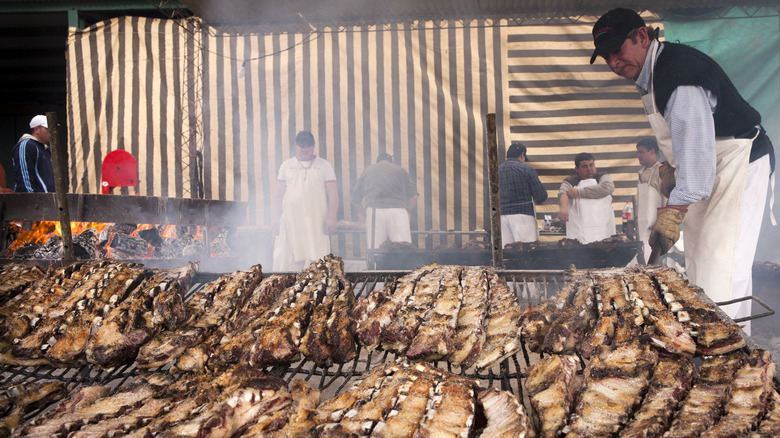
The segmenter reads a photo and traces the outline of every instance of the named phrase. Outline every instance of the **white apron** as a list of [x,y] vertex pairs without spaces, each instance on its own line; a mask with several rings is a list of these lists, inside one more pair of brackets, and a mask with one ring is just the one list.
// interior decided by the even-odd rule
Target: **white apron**
[[502,244],[505,245],[516,242],[534,242],[539,240],[538,223],[534,216],[523,214],[513,214],[509,215],[501,215]]
[[379,248],[385,241],[398,242],[412,242],[411,237],[410,220],[407,208],[382,208],[366,207],[367,245],[368,249],[372,249]]
[[[593,199],[578,197],[570,199],[569,212],[569,220],[566,226],[568,239],[575,239],[584,244],[605,239],[615,234],[616,230],[614,212],[612,208],[612,195],[603,198]],[[575,188],[579,190],[585,187],[599,185],[594,178],[581,180]]]
[[657,217],[657,208],[664,206],[665,200],[662,194],[655,188],[650,186],[650,181],[652,181],[658,168],[656,165],[652,170],[648,182],[644,183],[639,180],[637,188],[637,206],[636,211],[637,231],[639,240],[643,242],[645,259],[649,256],[651,251],[649,243],[649,236]]
[[282,204],[282,214],[280,220],[280,230],[274,245],[274,272],[287,272],[300,270],[310,263],[321,258],[330,252],[330,236],[325,233],[324,226],[327,216],[327,194],[325,188],[325,183],[320,172],[315,169],[309,169],[296,172],[286,182],[286,188]]
[[[686,272],[693,283],[700,287],[716,302],[721,302],[751,294],[748,290],[733,291],[732,287],[741,210],[750,152],[753,139],[728,138],[716,138],[716,152],[717,156],[715,181],[709,198],[690,205],[684,221],[684,241],[686,265]],[[651,92],[642,97],[646,114],[662,151],[670,164],[674,165],[674,159],[670,129],[655,105],[654,91],[651,85]],[[750,315],[750,300],[734,305],[724,306],[723,310],[733,319]],[[651,72],[654,71],[657,49],[660,44],[655,44],[651,58]]]

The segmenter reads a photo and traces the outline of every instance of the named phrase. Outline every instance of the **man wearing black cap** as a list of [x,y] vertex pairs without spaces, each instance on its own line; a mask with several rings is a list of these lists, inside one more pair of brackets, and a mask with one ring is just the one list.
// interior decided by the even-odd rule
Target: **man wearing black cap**
[[[684,45],[658,41],[656,33],[635,11],[618,7],[604,14],[593,27],[594,49],[591,63],[600,55],[615,74],[635,81],[660,149],[669,162],[660,169],[666,180],[676,170],[676,185],[670,193],[667,206],[659,209],[649,240],[653,249],[665,254],[679,238],[681,224],[685,218],[684,239],[687,274],[717,302],[748,296],[752,293],[751,273],[774,156],[772,145],[761,125],[761,116],[741,96],[720,66],[704,53]],[[750,315],[750,300],[723,307],[732,318]]]
[[409,211],[415,207],[418,196],[415,184],[408,172],[393,162],[393,157],[385,152],[378,156],[377,163],[367,168],[361,175],[352,191],[352,204],[359,209],[362,201],[365,197],[365,205],[367,240],[368,250],[377,248],[386,241],[397,242],[411,242],[411,235]]
[[538,227],[535,215],[534,203],[541,204],[547,199],[548,195],[539,178],[534,168],[527,164],[526,147],[520,143],[511,143],[506,154],[507,160],[498,166],[499,189],[502,241],[504,245],[516,242],[533,242],[538,240]]

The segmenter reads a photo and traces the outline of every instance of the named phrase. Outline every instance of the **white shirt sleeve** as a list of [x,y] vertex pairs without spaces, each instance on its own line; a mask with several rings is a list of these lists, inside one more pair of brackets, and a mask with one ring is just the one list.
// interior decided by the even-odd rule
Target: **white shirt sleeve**
[[664,117],[671,131],[672,145],[677,176],[675,189],[671,192],[668,205],[687,205],[706,199],[710,196],[713,187],[716,169],[715,127],[713,115],[718,99],[709,91],[697,86],[678,86],[671,95],[666,107]]

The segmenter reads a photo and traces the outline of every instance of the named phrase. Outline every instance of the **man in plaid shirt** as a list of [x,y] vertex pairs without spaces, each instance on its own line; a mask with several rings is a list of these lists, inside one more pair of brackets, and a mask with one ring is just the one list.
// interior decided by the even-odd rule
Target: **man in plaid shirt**
[[533,242],[539,240],[538,227],[535,215],[534,203],[541,204],[547,199],[548,195],[539,178],[536,171],[530,165],[526,164],[526,147],[519,143],[514,143],[508,148],[506,156],[507,160],[498,166],[502,241],[504,245],[515,242]]

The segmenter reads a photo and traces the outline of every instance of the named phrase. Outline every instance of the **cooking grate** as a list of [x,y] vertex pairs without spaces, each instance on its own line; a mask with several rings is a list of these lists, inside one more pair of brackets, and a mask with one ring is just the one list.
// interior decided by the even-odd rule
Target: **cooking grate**
[[[377,350],[370,351],[358,345],[358,353],[355,359],[344,364],[338,364],[325,368],[317,366],[313,361],[304,359],[289,365],[268,366],[262,369],[266,373],[283,379],[288,382],[300,377],[323,393],[323,400],[339,393],[353,380],[365,374],[376,366],[389,360],[396,360],[399,356],[392,352]],[[17,383],[49,379],[64,381],[69,390],[79,385],[106,384],[115,389],[145,373],[160,371],[167,371],[167,367],[151,370],[140,370],[133,364],[107,369],[87,365],[79,368],[27,367],[0,366],[0,387],[4,388]],[[474,369],[462,369],[443,361],[435,361],[433,365],[453,373],[480,380],[483,387],[496,387],[513,393],[523,400],[523,380],[526,376],[526,370],[543,356],[529,352],[523,341],[521,351],[488,370],[478,372]],[[563,271],[497,270],[499,274],[516,294],[522,307],[538,304],[558,291],[563,285]],[[364,271],[360,272],[349,272],[345,275],[352,283],[357,297],[367,296],[370,292],[409,273],[408,271]],[[218,273],[198,273],[184,299],[189,298],[206,284],[222,275]],[[757,319],[774,314],[774,310],[761,300],[749,296],[767,311],[736,321],[739,322]],[[759,347],[747,336],[749,352]],[[720,311],[722,318],[728,317]],[[775,385],[779,385],[775,376]]]

